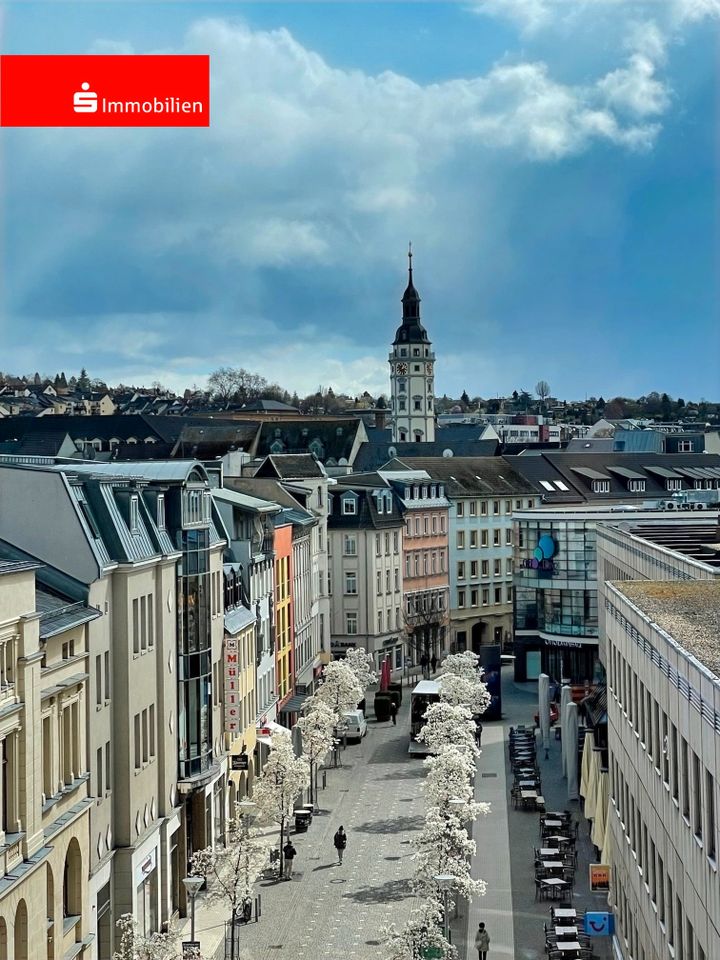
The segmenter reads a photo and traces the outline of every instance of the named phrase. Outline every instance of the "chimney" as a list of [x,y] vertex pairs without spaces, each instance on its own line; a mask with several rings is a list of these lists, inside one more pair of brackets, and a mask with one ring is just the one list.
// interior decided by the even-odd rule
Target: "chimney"
[[379,408],[375,407],[375,424],[376,428],[381,429],[385,429],[387,425],[387,415],[388,411],[387,408]]

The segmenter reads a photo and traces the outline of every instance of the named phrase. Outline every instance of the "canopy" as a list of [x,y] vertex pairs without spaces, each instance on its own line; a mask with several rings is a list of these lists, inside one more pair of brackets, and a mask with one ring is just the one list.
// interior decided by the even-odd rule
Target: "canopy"
[[588,790],[588,781],[590,757],[591,756],[594,744],[593,733],[588,729],[585,735],[582,760],[581,773],[580,788],[579,792],[581,797],[586,798]]
[[561,688],[560,713],[560,717],[562,737],[562,765],[563,777],[567,777],[567,717],[566,708],[572,699],[570,686],[566,684]]
[[563,740],[566,744],[567,782],[568,800],[577,800],[579,796],[578,789],[578,705],[571,701],[566,708],[566,725],[563,730]]
[[608,774],[605,772],[599,772],[597,784],[596,814],[593,824],[590,836],[593,844],[601,850],[604,842],[606,826],[608,795]]
[[597,802],[600,772],[599,768],[600,764],[600,750],[593,746],[589,761],[589,765],[587,789],[587,794],[585,798],[584,814],[587,820],[595,820],[597,813]]
[[549,750],[550,734],[550,709],[549,686],[549,676],[543,673],[539,675],[538,686],[538,690],[539,712],[538,711],[540,729],[544,748]]

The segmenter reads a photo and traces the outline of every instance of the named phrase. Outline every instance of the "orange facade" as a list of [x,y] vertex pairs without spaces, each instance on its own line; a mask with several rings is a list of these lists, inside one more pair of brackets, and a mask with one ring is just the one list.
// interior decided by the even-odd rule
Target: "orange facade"
[[274,563],[275,581],[275,646],[276,668],[276,687],[278,698],[278,710],[292,696],[294,683],[294,668],[293,659],[294,635],[292,587],[293,583],[292,554],[292,524],[275,527],[274,538],[275,559]]
[[447,601],[449,584],[448,507],[420,507],[407,511],[405,515],[405,532],[403,537],[404,591],[406,599],[415,594],[438,598],[442,596],[442,609],[447,610]]

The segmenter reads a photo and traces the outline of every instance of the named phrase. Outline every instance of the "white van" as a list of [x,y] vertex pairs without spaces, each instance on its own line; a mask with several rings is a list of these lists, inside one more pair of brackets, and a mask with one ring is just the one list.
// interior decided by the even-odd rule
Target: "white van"
[[344,733],[348,740],[356,740],[360,741],[367,733],[367,723],[362,710],[357,709],[350,711],[345,711],[342,715],[345,726]]

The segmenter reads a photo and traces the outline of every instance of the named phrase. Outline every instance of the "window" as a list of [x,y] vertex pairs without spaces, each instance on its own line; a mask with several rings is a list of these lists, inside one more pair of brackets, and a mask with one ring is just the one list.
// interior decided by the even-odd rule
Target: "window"
[[394,574],[394,586],[395,592],[399,592],[400,588],[399,579],[399,569],[395,567]]
[[513,558],[506,558],[506,575],[512,575],[513,571]]
[[112,789],[112,770],[111,747],[110,741],[107,741],[105,745],[105,786],[106,794],[110,793]]
[[420,536],[420,519],[417,515],[415,518],[414,527],[414,531],[416,536]]
[[140,645],[143,652],[147,649],[147,636],[146,613],[146,597],[144,596],[139,598],[140,604]]
[[645,480],[634,479],[630,479],[628,483],[628,488],[630,492],[645,492]]
[[702,789],[701,766],[700,760],[696,753],[692,750],[693,774],[693,829],[696,839],[702,843]]
[[393,534],[393,550],[394,554],[398,554],[399,550],[399,534],[396,530]]
[[96,797],[101,798],[103,794],[103,748],[101,747],[97,749],[96,770]]
[[157,500],[156,522],[159,530],[165,530],[165,494],[159,494]]
[[149,756],[148,720],[147,712],[148,713],[146,709],[142,711],[141,719],[142,735],[142,759],[144,764],[148,762]]
[[489,588],[482,588],[482,603],[484,606],[489,605]]
[[706,837],[706,848],[707,856],[710,860],[715,861],[716,855],[716,829],[715,806],[715,794],[714,779],[710,771],[706,770],[706,790],[705,795],[706,827],[705,831]]
[[507,527],[506,529],[505,546],[513,546],[513,532],[511,527]]
[[383,616],[382,611],[378,611],[377,616],[377,632],[382,634],[383,630]]
[[682,478],[666,478],[666,491],[673,491],[682,490]]
[[512,513],[512,501],[510,500],[506,500],[505,503],[505,511],[508,515]]
[[494,590],[494,604],[502,604],[502,588],[497,586]]
[[456,505],[456,516],[460,518],[460,517],[464,517],[465,513],[464,512],[464,501],[458,501]]
[[694,444],[692,440],[679,440],[678,443],[678,453],[686,453],[693,452]]
[[480,503],[480,510],[481,516],[488,516],[488,501],[482,500]]
[[592,489],[594,493],[610,493],[610,480],[592,480]]
[[515,508],[518,509],[522,509],[522,500],[516,500],[515,503]]
[[412,534],[412,522],[410,518],[406,522],[406,536],[411,538]]
[[385,503],[383,494],[377,497],[377,510],[378,514],[384,514],[384,503]]
[[343,552],[345,556],[357,556],[357,541],[355,535],[344,535],[343,544]]
[[481,563],[481,577],[489,577],[489,561],[484,559]]
[[464,549],[465,545],[465,532],[461,530],[457,532],[457,549]]
[[494,559],[494,576],[501,576],[501,559]]
[[96,683],[96,705],[102,705],[102,655],[97,655],[95,659],[96,675],[95,679]]
[[349,571],[345,573],[345,594],[352,595],[357,595],[357,573]]
[[478,574],[478,561],[471,561],[470,566],[470,578],[477,578]]
[[488,547],[488,530],[481,530],[481,547]]
[[493,500],[493,515],[497,515],[500,514],[500,501],[498,500]]
[[135,598],[132,602],[133,634],[133,654],[139,654],[140,648],[140,630],[139,607],[139,599]]
[[384,536],[384,540],[385,554],[386,556],[390,554],[390,534],[386,532]]
[[493,546],[501,546],[501,529],[493,529]]
[[478,543],[477,530],[471,530],[470,533],[469,545],[471,549],[473,548],[477,548]]
[[457,565],[457,576],[458,580],[465,580],[465,562],[461,561]]
[[139,508],[137,495],[132,495],[130,499],[130,533],[137,533],[139,529]]
[[154,759],[155,755],[155,707],[152,703],[149,707],[148,715],[149,735],[149,754],[151,759]]
[[140,714],[136,714],[134,717],[134,765],[136,770],[140,769],[142,765],[141,756],[141,737]]
[[349,496],[342,499],[342,511],[343,515],[357,515],[357,502],[355,498],[351,496]]
[[539,482],[544,489],[551,492],[554,492],[554,489],[552,485],[553,484],[546,480],[540,480]]
[[471,589],[471,607],[478,607],[478,589]]
[[385,573],[386,589],[386,593],[391,593],[391,572],[388,568]]
[[458,590],[458,608],[464,608],[465,606],[466,591],[464,590]]
[[469,516],[477,516],[477,501],[473,500],[469,504]]
[[358,617],[357,612],[346,612],[346,631],[347,635],[356,635],[358,631]]

